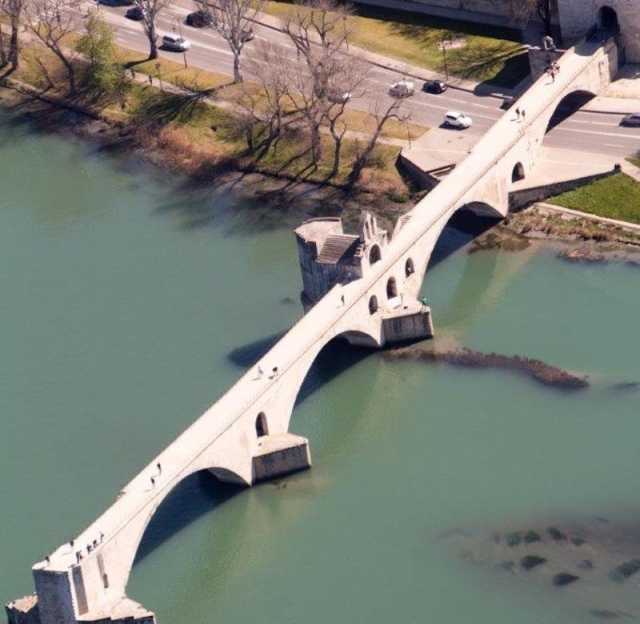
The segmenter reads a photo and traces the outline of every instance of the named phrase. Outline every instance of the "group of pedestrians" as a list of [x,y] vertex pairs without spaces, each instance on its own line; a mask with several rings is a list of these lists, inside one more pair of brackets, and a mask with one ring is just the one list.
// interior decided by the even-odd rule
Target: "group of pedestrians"
[[[76,551],[75,550],[76,564],[81,562],[85,556],[84,551],[86,550],[86,555],[88,555],[99,546],[103,542],[104,538],[104,534],[100,531],[99,539],[95,539],[91,542],[86,545],[86,549],[81,549]],[[74,548],[75,544],[74,540],[70,540],[69,544],[72,550]],[[45,558],[47,565],[50,563],[50,559],[47,555]]]

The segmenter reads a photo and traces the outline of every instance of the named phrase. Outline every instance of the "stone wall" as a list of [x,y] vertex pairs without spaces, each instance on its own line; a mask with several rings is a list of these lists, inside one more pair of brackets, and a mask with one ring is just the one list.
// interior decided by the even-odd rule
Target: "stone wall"
[[511,211],[519,210],[535,203],[543,201],[548,198],[585,185],[600,179],[608,177],[620,172],[616,169],[610,171],[574,179],[511,192],[509,196],[510,208]]

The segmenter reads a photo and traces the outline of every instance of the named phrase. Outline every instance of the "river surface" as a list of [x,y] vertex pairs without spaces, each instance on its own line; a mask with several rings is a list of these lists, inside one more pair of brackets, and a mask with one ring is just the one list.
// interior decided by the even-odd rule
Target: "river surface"
[[[640,391],[613,389],[614,384],[640,381],[639,268],[623,264],[569,265],[544,246],[515,253],[487,251],[470,255],[462,246],[431,269],[423,287],[433,310],[438,340],[450,337],[473,349],[534,357],[591,377],[591,388],[573,394],[546,388],[518,374],[494,370],[470,370],[414,361],[394,361],[341,348],[325,351],[311,372],[293,416],[291,431],[309,438],[314,464],[312,470],[243,491],[221,486],[205,475],[194,476],[175,491],[149,527],[128,587],[129,596],[156,612],[160,624],[247,623],[354,623],[527,624],[585,622],[585,611],[562,590],[515,584],[485,568],[470,565],[441,535],[459,527],[478,532],[539,518],[633,517],[640,504]],[[30,566],[83,529],[113,501],[120,487],[224,392],[260,352],[261,346],[300,318],[300,277],[291,222],[231,193],[197,187],[134,162],[112,159],[94,146],[42,135],[3,116],[0,146],[0,426],[0,599],[4,602],[31,592]]]

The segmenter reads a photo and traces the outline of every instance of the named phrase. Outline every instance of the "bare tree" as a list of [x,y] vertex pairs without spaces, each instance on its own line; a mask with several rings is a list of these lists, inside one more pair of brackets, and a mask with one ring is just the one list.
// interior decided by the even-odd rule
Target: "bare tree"
[[508,0],[510,13],[513,20],[523,25],[529,22],[533,15],[536,13],[543,23],[545,34],[552,35],[552,0]]
[[[323,124],[328,123],[335,144],[334,161],[339,163],[339,155],[342,138],[346,129],[338,130],[338,121],[349,98],[342,98],[352,87],[346,77],[354,74],[347,68],[354,60],[347,54],[349,38],[351,34],[347,17],[352,11],[349,5],[339,5],[333,0],[306,0],[301,2],[298,10],[284,20],[283,29],[295,47],[299,63],[297,71],[292,73],[296,95],[290,99],[308,126],[314,165],[320,160],[322,150],[321,129]],[[363,78],[366,73],[362,64]]]
[[149,53],[148,60],[152,60],[157,59],[158,55],[157,36],[157,32],[156,25],[158,14],[169,4],[169,0],[133,0],[134,5],[140,10],[142,18],[141,23],[149,42]]
[[[263,153],[267,151],[282,132],[284,119],[290,106],[291,92],[291,84],[289,78],[290,61],[287,56],[287,50],[281,44],[265,41],[259,42],[255,48],[254,53],[247,58],[246,69],[260,88],[256,95],[254,86],[247,87],[240,99],[240,103],[254,120],[266,130],[266,136],[263,142]],[[252,135],[248,139],[249,147],[253,150]]]
[[62,63],[67,74],[70,93],[75,94],[77,90],[76,79],[76,64],[78,53],[71,47],[67,47],[66,42],[68,35],[77,30],[83,15],[81,11],[82,5],[81,0],[29,0],[24,9],[25,18],[27,27]]
[[243,79],[241,71],[241,54],[246,43],[253,38],[253,23],[257,15],[263,8],[264,0],[215,0],[215,3],[207,0],[194,0],[200,11],[207,15],[212,26],[227,42],[233,56],[234,81],[239,84]]
[[370,156],[373,151],[382,132],[384,126],[388,120],[394,118],[405,122],[409,117],[401,112],[403,100],[397,98],[385,107],[379,99],[371,112],[375,120],[376,124],[374,131],[363,150],[358,153],[355,160],[347,181],[348,187],[353,187],[357,182]]
[[9,19],[10,25],[10,33],[8,51],[5,47],[4,33],[0,31],[0,48],[1,46],[0,60],[3,67],[10,63],[12,71],[17,69],[19,61],[19,42],[20,20],[25,3],[25,0],[0,0],[0,10],[6,14]]

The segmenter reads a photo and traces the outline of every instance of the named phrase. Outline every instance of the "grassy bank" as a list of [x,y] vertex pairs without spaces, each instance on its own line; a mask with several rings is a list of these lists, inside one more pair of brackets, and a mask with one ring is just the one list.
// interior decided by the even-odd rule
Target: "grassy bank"
[[[132,147],[154,153],[155,161],[202,179],[210,179],[222,171],[233,169],[258,172],[285,179],[337,186],[345,185],[354,161],[372,127],[373,119],[368,113],[356,110],[348,111],[343,118],[347,130],[337,174],[331,175],[334,156],[333,142],[328,135],[322,137],[322,155],[317,163],[313,163],[305,126],[290,126],[274,141],[267,146],[259,126],[253,126],[253,146],[247,128],[247,118],[236,105],[242,87],[232,84],[227,76],[186,67],[181,64],[164,59],[157,61],[136,64],[135,69],[139,79],[143,73],[154,78],[154,87],[145,80],[133,80],[128,71],[126,89],[117,96],[110,97],[86,91],[72,98],[65,95],[65,74],[57,58],[37,45],[23,48],[21,67],[12,77],[45,93],[48,99],[92,111],[127,133]],[[375,149],[358,185],[358,189],[389,197],[396,201],[408,200],[410,192],[395,166],[400,147],[381,142]],[[384,139],[415,139],[428,129],[419,125],[390,120],[383,134]],[[139,55],[124,51],[121,61],[140,60]],[[162,80],[165,90],[157,89],[158,77]],[[181,87],[182,92],[167,88],[169,84]]]
[[621,173],[594,182],[590,184],[548,199],[548,203],[561,206],[604,217],[640,224],[640,183],[629,176]]
[[[508,88],[513,87],[528,75],[529,69],[527,54],[519,41],[518,30],[472,23],[456,21],[419,14],[358,5],[355,14],[346,19],[354,32],[352,43],[360,48],[419,67],[445,73],[445,61],[449,74],[476,81],[485,81]],[[295,9],[290,3],[272,1],[267,3],[267,12],[277,17],[285,17]],[[440,44],[443,39],[454,43],[448,44],[444,54]]]

